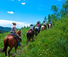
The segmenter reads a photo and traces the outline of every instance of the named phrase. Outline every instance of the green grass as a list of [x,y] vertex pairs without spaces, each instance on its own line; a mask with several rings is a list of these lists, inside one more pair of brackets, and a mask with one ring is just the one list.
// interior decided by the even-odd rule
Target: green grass
[[[18,47],[17,52],[19,54],[14,53],[15,51],[13,47],[13,51],[12,49],[11,54],[14,55],[10,57],[68,57],[68,24],[67,26],[68,22],[68,18],[67,20],[68,16],[65,17],[65,18],[54,22],[53,25],[55,25],[51,28],[53,29],[48,29],[43,31],[38,34],[38,36],[33,37],[36,38],[33,42],[29,42],[28,46],[27,44],[26,46],[27,41],[26,32],[30,29],[28,28],[22,28],[21,31],[21,36],[22,40],[21,45],[23,46]],[[3,44],[4,37],[8,34],[10,33],[8,32],[9,33],[4,33],[0,34],[0,48],[3,48],[5,46],[3,45],[4,43]],[[0,53],[0,57],[5,57],[5,54],[4,53]]]
[[20,53],[19,57],[21,54],[21,57],[68,57],[67,53],[68,54],[67,50],[68,52],[68,24],[67,26],[68,22],[68,20],[66,17],[65,19],[59,20],[55,22],[55,26],[52,27],[52,29],[48,29],[44,31],[39,33],[34,42],[30,42],[26,47],[25,46],[23,50],[25,50],[21,53]]

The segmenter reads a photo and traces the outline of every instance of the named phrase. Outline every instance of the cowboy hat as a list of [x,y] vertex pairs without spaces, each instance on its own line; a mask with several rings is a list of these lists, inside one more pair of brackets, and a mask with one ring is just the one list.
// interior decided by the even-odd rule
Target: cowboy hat
[[32,24],[29,26],[34,26]]
[[16,23],[14,22],[11,24],[16,25]]

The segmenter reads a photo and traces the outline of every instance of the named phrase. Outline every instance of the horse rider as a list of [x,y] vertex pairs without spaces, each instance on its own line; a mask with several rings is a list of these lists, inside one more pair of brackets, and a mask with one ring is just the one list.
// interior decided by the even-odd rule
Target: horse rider
[[31,23],[30,28],[30,30],[33,30],[33,25]]
[[37,31],[40,31],[41,25],[39,24],[39,20],[37,23],[37,27],[35,27],[39,30]]
[[11,34],[13,34],[14,35],[16,40],[17,40],[18,43],[16,44],[19,46],[21,46],[20,42],[19,38],[20,40],[20,36],[16,34],[16,23],[15,22],[11,23],[14,25],[11,27]]
[[46,24],[44,20],[43,23],[43,24],[45,27],[46,29]]
[[37,27],[39,27],[40,23],[39,25],[39,20],[37,23]]
[[49,25],[50,23],[52,27],[52,25],[51,20],[49,20]]

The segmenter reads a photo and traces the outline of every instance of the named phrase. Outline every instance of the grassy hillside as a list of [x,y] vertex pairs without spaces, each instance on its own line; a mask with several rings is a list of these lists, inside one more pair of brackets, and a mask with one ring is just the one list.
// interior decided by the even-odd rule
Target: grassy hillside
[[[68,57],[68,51],[67,53],[68,49],[68,24],[67,26],[68,22],[68,18],[67,20],[68,16],[64,17],[66,18],[62,18],[59,20],[54,22],[53,25],[55,25],[51,28],[53,29],[48,29],[44,31],[39,33],[38,36],[33,37],[36,39],[32,42],[30,42],[27,46],[26,43],[27,39],[26,34],[27,30],[29,30],[29,28],[27,28],[21,29],[21,30],[22,34],[21,32],[22,37],[21,35],[22,40],[21,45],[23,46],[18,47],[17,52],[17,54],[13,52],[15,52],[14,47],[13,50],[11,52],[11,57]],[[0,48],[2,49],[4,47],[3,43],[4,37],[8,34],[10,33],[8,32],[9,33],[4,33],[0,34]],[[0,57],[5,57],[5,54],[4,53],[0,53]]]
[[56,25],[52,27],[54,28],[50,29],[48,29],[44,31],[39,33],[34,42],[30,42],[25,48],[24,46],[23,53],[22,51],[18,57],[20,56],[23,57],[68,57],[68,51],[67,53],[68,49],[68,24],[67,26],[68,22],[68,18],[67,20],[68,17],[64,18],[65,19],[62,18],[61,20],[57,21],[56,20],[54,24]]
[[[15,52],[15,48],[12,49],[11,53],[11,57],[17,57],[19,54],[21,50],[22,52],[22,47],[26,45],[27,41],[26,33],[29,29],[29,27],[27,28],[23,28],[21,31],[21,37],[22,39],[21,46],[19,46],[17,50],[17,54],[13,53]],[[0,49],[3,49],[4,47],[4,42],[3,42],[5,37],[7,37],[5,36],[11,32],[3,32],[5,33],[0,33]],[[0,52],[0,57],[8,57],[4,55],[6,54],[4,53],[3,51],[1,54]],[[7,51],[9,50],[9,46],[8,49]],[[8,53],[9,52],[7,52],[7,53]]]

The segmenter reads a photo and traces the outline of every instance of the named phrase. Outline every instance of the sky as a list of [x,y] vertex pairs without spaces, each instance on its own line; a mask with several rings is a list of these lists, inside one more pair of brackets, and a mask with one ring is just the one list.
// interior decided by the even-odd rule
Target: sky
[[51,6],[54,5],[58,6],[58,4],[60,9],[62,6],[62,1],[60,0],[0,0],[0,26],[9,27],[13,26],[12,25],[12,22],[16,22],[17,24],[17,28],[20,28],[24,26],[30,26],[30,24],[36,24],[38,20],[39,21],[42,23],[44,19],[45,15],[47,18],[48,14],[52,14],[53,12],[51,10]]

